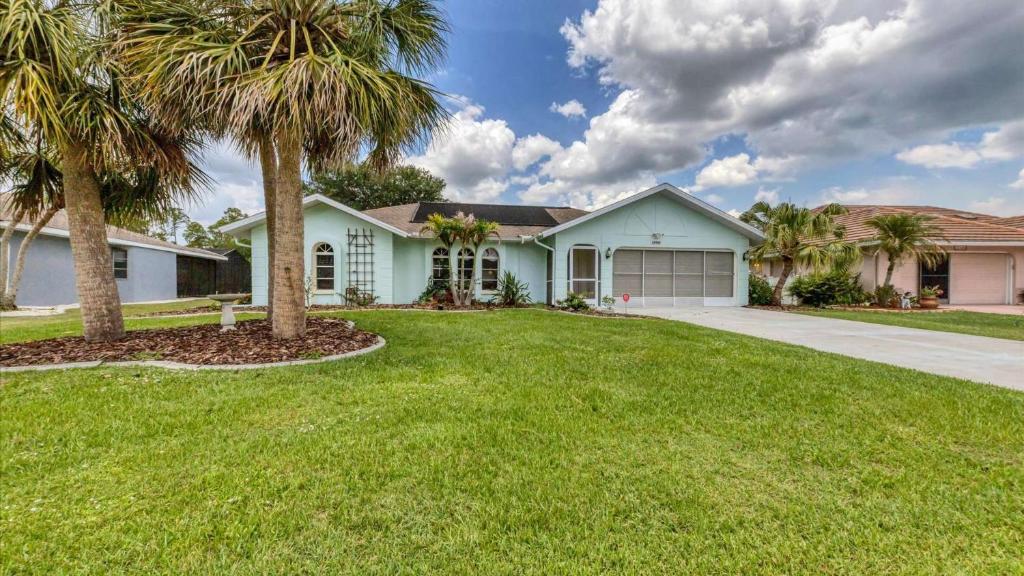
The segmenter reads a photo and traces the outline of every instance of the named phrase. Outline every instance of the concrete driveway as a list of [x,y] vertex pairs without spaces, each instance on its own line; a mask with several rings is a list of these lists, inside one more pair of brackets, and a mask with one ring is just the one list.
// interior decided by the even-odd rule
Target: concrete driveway
[[674,308],[642,308],[638,313],[804,346],[818,350],[914,369],[935,374],[956,377],[1024,391],[1024,341],[1017,341],[891,326],[762,310],[729,307],[713,308],[678,307]]

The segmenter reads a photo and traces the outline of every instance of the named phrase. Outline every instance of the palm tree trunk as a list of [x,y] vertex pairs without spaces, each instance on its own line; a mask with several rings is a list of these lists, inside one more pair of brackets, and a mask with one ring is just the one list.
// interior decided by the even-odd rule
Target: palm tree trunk
[[884,285],[887,286],[891,285],[891,279],[894,273],[894,269],[896,264],[896,260],[890,255],[887,255],[888,257],[887,273],[886,274]]
[[783,289],[789,276],[792,272],[793,266],[793,262],[788,259],[783,259],[783,268],[780,274],[780,276],[773,290],[772,303],[775,306],[782,306]]
[[15,309],[18,289],[27,258],[28,248],[40,232],[50,221],[59,209],[57,206],[51,206],[39,217],[20,244],[12,276],[8,288],[3,296],[3,300],[0,304],[0,309]]
[[70,241],[75,270],[75,277],[83,323],[83,334],[87,342],[113,341],[122,338],[125,333],[118,292],[113,270],[111,253],[107,238],[99,185],[95,171],[88,157],[86,147],[79,142],[73,142],[65,149],[63,173]]
[[273,337],[281,339],[299,338],[305,335],[304,276],[304,250],[301,170],[301,141],[298,136],[281,129],[277,136],[278,167],[275,194],[275,260],[272,278],[274,299],[272,305],[274,312],[272,321]]
[[[16,228],[24,217],[26,210],[20,208],[14,214],[12,219],[0,237],[0,309],[5,309],[4,304],[7,300],[8,282],[9,278],[10,250],[10,245]],[[13,297],[11,300],[13,309]]]
[[267,320],[272,322],[273,314],[273,305],[274,287],[273,274],[275,263],[275,242],[276,228],[275,207],[276,199],[277,159],[273,143],[273,139],[268,136],[261,139],[259,147],[266,215],[267,255],[267,271],[268,275],[267,294]]

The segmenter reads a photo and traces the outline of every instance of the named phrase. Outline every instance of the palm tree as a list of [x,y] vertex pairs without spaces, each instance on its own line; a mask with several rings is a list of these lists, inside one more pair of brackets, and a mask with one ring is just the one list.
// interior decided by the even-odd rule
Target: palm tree
[[[458,231],[451,219],[447,218],[440,214],[436,213],[428,215],[426,222],[419,232],[422,234],[430,234],[444,247],[448,256],[449,278],[453,279],[457,277],[450,273],[453,269],[452,262],[453,254],[452,250],[457,238]],[[455,294],[453,283],[449,280],[449,290],[451,290],[454,300]]]
[[[489,220],[477,219],[470,214],[470,219],[466,224],[462,232],[463,244],[472,246],[474,256],[477,261],[481,259],[480,252],[481,246],[488,240],[493,237],[498,238],[498,224]],[[470,276],[464,287],[465,291],[462,295],[464,304],[470,304],[472,301],[473,294],[476,283],[476,265],[470,270]]]
[[410,76],[433,69],[444,55],[446,26],[439,12],[429,0],[266,0],[254,2],[212,1],[133,0],[127,3],[127,23],[118,48],[132,69],[132,77],[151,104],[166,118],[202,118],[214,132],[228,134],[260,161],[265,186],[272,181],[273,190],[266,189],[268,218],[273,223],[272,324],[275,338],[301,337],[305,331],[302,187],[302,164],[313,171],[349,163],[364,150],[369,150],[367,161],[378,169],[388,166],[412,146],[419,144],[448,117],[433,87]]
[[[162,191],[171,190],[176,197],[192,197],[198,172],[188,158],[193,141],[164,133],[122,87],[116,64],[105,50],[115,12],[108,3],[45,3],[41,0],[9,0],[0,9],[0,91],[3,109],[31,141],[40,141],[52,149],[61,168],[77,289],[83,320],[83,335],[87,341],[111,341],[124,336],[124,326],[105,227],[102,173],[116,174],[130,166],[149,177],[163,180]],[[112,197],[131,211],[136,204],[129,195]]]
[[941,230],[932,223],[933,218],[929,215],[905,213],[893,213],[874,216],[864,223],[875,231],[876,250],[887,255],[888,263],[884,286],[890,286],[896,264],[905,259],[915,259],[929,266],[938,265],[946,256],[946,252],[932,240],[936,238],[942,238]]
[[819,272],[837,262],[847,263],[857,257],[857,247],[844,241],[844,230],[833,218],[848,211],[840,204],[830,204],[815,210],[799,207],[791,203],[781,203],[774,207],[764,201],[756,203],[740,216],[741,220],[764,232],[765,241],[749,251],[750,258],[756,260],[781,259],[784,266],[773,290],[772,305],[781,306],[784,286],[796,266],[808,266]]

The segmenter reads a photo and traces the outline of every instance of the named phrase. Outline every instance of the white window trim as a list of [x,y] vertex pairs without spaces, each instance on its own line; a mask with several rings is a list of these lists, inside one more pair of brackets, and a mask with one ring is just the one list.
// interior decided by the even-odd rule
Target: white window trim
[[480,288],[481,294],[487,294],[489,295],[496,294],[500,285],[500,280],[502,272],[502,256],[498,249],[494,247],[487,247],[482,250],[482,254],[486,255],[488,251],[493,250],[495,255],[495,259],[497,262],[495,284],[495,289],[484,289],[483,284],[484,280],[483,275],[483,264],[486,256],[481,256],[480,261]]
[[[313,293],[319,295],[330,295],[336,293],[338,284],[338,271],[337,269],[338,263],[334,247],[330,242],[324,241],[318,241],[313,244],[312,257],[312,265],[314,288]],[[318,287],[319,279],[319,270],[320,266],[317,265],[317,257],[319,254],[319,246],[327,246],[332,250],[328,253],[332,256],[332,263],[333,275],[331,279],[333,286],[329,289],[323,289]]]

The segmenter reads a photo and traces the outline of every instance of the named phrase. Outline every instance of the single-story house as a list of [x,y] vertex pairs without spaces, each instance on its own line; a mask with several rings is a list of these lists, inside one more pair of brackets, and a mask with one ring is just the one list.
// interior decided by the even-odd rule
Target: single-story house
[[[901,213],[925,214],[933,219],[929,222],[941,232],[932,240],[947,252],[947,257],[936,266],[929,266],[916,260],[899,261],[894,271],[892,285],[901,292],[908,291],[916,295],[922,286],[939,286],[944,292],[942,302],[950,304],[1013,304],[1024,287],[1024,216],[1003,218],[980,213],[930,206],[847,205],[848,212],[834,219],[845,228],[845,239],[861,245],[865,256],[859,270],[862,285],[868,290],[873,290],[884,281],[888,263],[887,256],[874,250],[874,231],[865,223],[874,216]],[[773,261],[754,265],[754,270],[774,282],[781,268],[781,262]]]
[[[596,306],[607,295],[621,302],[622,294],[631,294],[630,306],[704,305],[709,306],[737,306],[747,304],[748,265],[745,252],[763,239],[761,232],[686,192],[668,184],[661,184],[593,212],[566,207],[521,206],[450,203],[417,203],[360,211],[318,194],[304,198],[305,269],[313,287],[312,301],[321,304],[342,304],[347,287],[374,294],[379,303],[413,303],[432,279],[447,280],[457,259],[421,228],[433,212],[449,216],[461,212],[498,223],[498,239],[483,245],[477,255],[467,248],[465,268],[476,270],[476,298],[486,301],[497,288],[500,275],[509,270],[526,283],[533,301],[553,303],[574,291]],[[266,216],[262,213],[224,226],[221,230],[251,243],[253,304],[266,304],[268,279]]]
[[[219,262],[229,260],[224,256],[201,249],[186,247],[108,225],[107,232],[120,299],[124,303],[168,300],[178,297],[178,267],[180,259]],[[24,273],[19,286],[16,303],[20,306],[50,306],[75,304],[78,300],[66,213],[62,210],[57,212],[28,248]],[[16,226],[9,252],[9,273],[13,275],[13,269],[22,240],[32,227],[32,222],[23,221]],[[12,216],[8,210],[0,213],[0,229],[6,229],[11,223]]]

